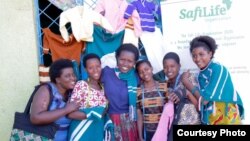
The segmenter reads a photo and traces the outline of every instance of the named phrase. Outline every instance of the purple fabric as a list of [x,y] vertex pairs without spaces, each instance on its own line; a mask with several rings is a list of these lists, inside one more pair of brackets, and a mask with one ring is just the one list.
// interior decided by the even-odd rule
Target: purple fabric
[[119,79],[116,75],[114,69],[110,68],[107,66],[102,70],[102,74],[101,81],[102,82],[104,86],[105,94],[109,102],[109,109],[108,113],[113,114],[129,113],[129,109],[128,92],[127,85],[125,81]]
[[129,19],[132,15],[132,14],[135,9],[136,8],[132,5],[130,3],[127,7],[126,11],[125,9],[124,17],[125,19]]
[[141,19],[141,26],[143,31],[145,31],[154,32],[155,30],[155,21],[153,13],[155,12],[156,5],[152,2],[148,2],[147,0],[136,0],[138,1],[133,1],[131,4],[136,7],[137,10]]

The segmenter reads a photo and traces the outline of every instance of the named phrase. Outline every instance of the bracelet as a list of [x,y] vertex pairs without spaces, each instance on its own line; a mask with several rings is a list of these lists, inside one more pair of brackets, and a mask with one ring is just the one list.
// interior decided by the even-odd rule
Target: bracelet
[[192,94],[194,95],[197,90],[198,92],[198,87],[194,86],[191,91]]

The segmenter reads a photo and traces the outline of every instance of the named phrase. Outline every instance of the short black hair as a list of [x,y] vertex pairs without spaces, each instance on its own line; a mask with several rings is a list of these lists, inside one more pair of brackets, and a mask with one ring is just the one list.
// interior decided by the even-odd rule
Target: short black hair
[[137,47],[130,43],[125,43],[127,44],[123,44],[117,49],[115,54],[116,58],[117,59],[120,55],[122,51],[127,51],[133,53],[135,57],[135,61],[137,61],[139,58],[139,51]]
[[203,47],[209,51],[213,52],[212,53],[212,59],[214,56],[215,52],[217,48],[217,45],[215,39],[209,36],[198,36],[193,39],[192,40],[190,43],[190,53],[192,53],[193,49],[197,48],[198,47]]
[[139,68],[141,64],[146,63],[147,64],[152,68],[153,68],[149,60],[145,59],[141,60],[140,60],[136,63],[136,67],[135,67],[137,72],[138,72],[138,68]]
[[57,83],[56,82],[56,78],[60,77],[62,73],[62,70],[66,68],[73,68],[73,64],[71,60],[67,59],[61,59],[54,61],[51,65],[49,70],[49,74],[51,82]]
[[163,59],[163,63],[164,65],[164,61],[168,59],[172,59],[176,61],[176,63],[180,64],[180,59],[178,54],[174,52],[169,52],[166,54],[165,55]]
[[90,54],[85,55],[83,59],[83,65],[86,69],[87,62],[90,58],[91,59],[95,58],[96,59],[101,63],[100,57],[96,54],[92,53],[88,53]]

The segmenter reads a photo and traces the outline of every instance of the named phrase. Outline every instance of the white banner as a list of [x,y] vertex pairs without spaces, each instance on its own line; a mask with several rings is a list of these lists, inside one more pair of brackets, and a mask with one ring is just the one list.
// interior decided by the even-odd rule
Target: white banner
[[218,45],[218,48],[215,54],[215,60],[226,66],[231,73],[234,84],[240,95],[243,101],[245,112],[245,119],[243,122],[246,124],[250,124],[250,93],[248,87],[250,87],[250,55],[247,48],[249,46],[250,36],[250,24],[249,19],[250,7],[249,9],[250,1],[248,0],[169,0],[161,2],[163,32],[163,35],[167,50],[177,52],[180,56],[182,68],[183,70],[189,69],[193,71],[197,71],[197,67],[192,61],[189,49],[189,43],[195,36],[202,35],[209,35],[214,38],[215,38]]

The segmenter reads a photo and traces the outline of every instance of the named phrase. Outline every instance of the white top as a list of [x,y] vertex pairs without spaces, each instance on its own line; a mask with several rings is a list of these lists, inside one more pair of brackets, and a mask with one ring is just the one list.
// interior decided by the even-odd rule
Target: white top
[[72,31],[75,38],[78,42],[82,41],[86,41],[91,42],[93,41],[93,36],[92,38],[93,32],[94,23],[99,25],[106,29],[107,31],[112,32],[113,32],[113,29],[111,25],[105,17],[104,17],[100,14],[90,9],[85,8],[82,6],[76,6],[76,7],[69,9],[61,13],[60,17],[59,26],[60,31],[63,39],[67,42],[69,41],[69,35],[67,30],[65,26],[69,21],[71,24]]

